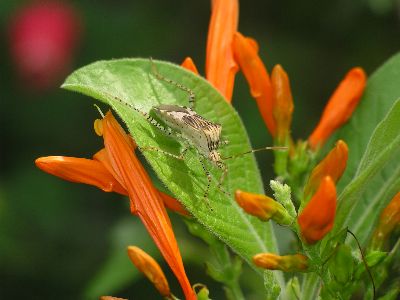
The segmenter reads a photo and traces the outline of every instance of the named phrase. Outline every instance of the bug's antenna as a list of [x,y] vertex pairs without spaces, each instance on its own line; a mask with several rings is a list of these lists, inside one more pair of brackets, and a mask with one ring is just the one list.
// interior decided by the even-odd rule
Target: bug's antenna
[[221,158],[222,160],[226,160],[236,158],[241,156],[244,155],[256,152],[267,150],[288,150],[288,147],[280,146],[273,146],[271,147],[265,147],[251,150],[241,153],[237,154],[227,157]]
[[373,290],[373,299],[376,299],[376,289],[374,279],[372,275],[371,271],[366,261],[365,256],[363,252],[360,244],[357,238],[353,232],[348,229],[347,228],[347,232],[352,235],[356,242],[360,251],[361,256],[367,272],[372,284]]

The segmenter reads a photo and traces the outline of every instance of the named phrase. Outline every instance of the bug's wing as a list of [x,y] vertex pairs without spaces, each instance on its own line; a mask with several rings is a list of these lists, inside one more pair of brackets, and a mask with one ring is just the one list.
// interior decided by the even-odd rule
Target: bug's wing
[[220,137],[222,128],[220,124],[214,123],[196,114],[197,115],[187,115],[182,118],[182,120],[185,124],[187,126],[191,128],[195,131],[200,132],[204,135],[207,142],[207,147],[210,151],[215,150],[219,147],[220,141]]

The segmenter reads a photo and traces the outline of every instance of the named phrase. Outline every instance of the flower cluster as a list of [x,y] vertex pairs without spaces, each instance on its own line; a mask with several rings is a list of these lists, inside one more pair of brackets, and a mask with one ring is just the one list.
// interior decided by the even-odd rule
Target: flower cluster
[[[252,97],[255,99],[261,115],[268,130],[273,137],[275,146],[289,146],[289,151],[276,151],[275,170],[277,174],[290,183],[296,175],[297,166],[305,161],[322,147],[335,130],[348,120],[361,98],[366,82],[366,76],[364,71],[358,67],[351,69],[336,89],[329,100],[317,126],[305,143],[293,141],[290,130],[294,106],[289,77],[281,65],[275,65],[270,76],[258,53],[259,47],[256,41],[236,31],[232,33],[228,31],[224,40],[232,40],[231,49],[233,53],[233,60],[243,73],[249,85]],[[333,227],[336,208],[336,189],[335,185],[345,170],[348,154],[348,149],[345,141],[338,141],[336,145],[331,151],[312,171],[305,185],[303,192],[297,193],[299,205],[298,216],[289,213],[282,204],[267,196],[241,191],[236,192],[236,201],[246,212],[264,221],[271,219],[282,225],[291,226],[307,244],[313,244],[321,240]],[[258,265],[266,267],[274,265],[273,269],[278,268],[284,270],[284,266],[276,260],[276,264],[258,263]],[[265,261],[271,262],[279,256],[266,253]],[[304,177],[307,172],[308,164],[298,172]],[[231,62],[231,76],[237,70]],[[294,261],[301,256],[290,257],[290,261]],[[255,261],[262,261],[259,255]],[[298,228],[294,221],[297,217]],[[283,257],[283,261],[287,261],[287,257]],[[306,269],[302,263],[302,270]],[[216,16],[219,12],[213,12]]]
[[[313,159],[335,130],[341,126],[349,119],[360,100],[366,84],[366,74],[359,66],[350,70],[334,91],[325,108],[318,124],[307,140],[295,142],[290,133],[294,103],[288,75],[279,63],[273,68],[270,76],[258,53],[259,47],[256,41],[238,32],[238,0],[213,0],[206,54],[205,77],[225,98],[230,103],[232,99],[235,75],[240,70],[247,80],[251,95],[255,100],[262,118],[273,139],[275,146],[287,147],[287,150],[275,152],[275,170],[279,180],[270,184],[276,192],[280,189],[280,197],[276,193],[275,198],[240,190],[235,191],[236,202],[247,213],[263,221],[272,220],[293,230],[298,236],[304,247],[312,247],[320,242],[334,227],[337,200],[336,185],[346,169],[349,150],[344,140],[339,140],[326,156],[315,165]],[[107,192],[114,192],[129,196],[131,213],[140,218],[178,280],[187,299],[196,299],[196,294],[186,275],[177,243],[165,206],[185,216],[190,215],[177,200],[157,190],[134,153],[136,146],[131,137],[127,135],[109,111],[103,119],[95,121],[95,130],[98,135],[103,136],[105,148],[98,152],[90,159],[57,156],[43,157],[36,160],[36,165],[46,172],[70,181],[93,185]],[[273,270],[306,272],[310,271],[309,257],[304,252],[282,256],[272,253],[258,253],[253,258],[254,265]],[[133,263],[154,285],[163,297],[174,299],[164,275],[158,264],[142,250],[134,246],[130,246],[127,253]],[[373,238],[374,248],[379,249],[399,222],[399,194],[397,194],[391,204],[383,213]],[[182,63],[183,67],[197,74],[198,70],[192,59],[188,56]],[[291,198],[290,189],[278,181],[287,181],[292,187],[295,198]]]

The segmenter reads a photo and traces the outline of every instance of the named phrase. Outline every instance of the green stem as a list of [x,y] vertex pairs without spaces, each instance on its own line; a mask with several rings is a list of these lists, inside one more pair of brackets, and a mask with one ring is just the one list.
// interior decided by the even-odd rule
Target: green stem
[[240,271],[238,268],[238,262],[233,262],[230,254],[226,246],[219,242],[210,245],[210,249],[212,253],[217,261],[217,264],[223,272],[220,272],[224,274],[221,279],[213,278],[223,283],[227,299],[232,300],[243,300],[245,299],[239,283],[239,279]]
[[316,294],[318,286],[317,285],[320,279],[319,278],[317,274],[313,273],[310,273],[305,276],[303,283],[301,292],[302,298],[300,299],[316,299]]
[[228,300],[243,300],[245,299],[242,291],[237,281],[233,282],[232,281],[229,285],[225,285],[224,289],[225,289],[226,296]]

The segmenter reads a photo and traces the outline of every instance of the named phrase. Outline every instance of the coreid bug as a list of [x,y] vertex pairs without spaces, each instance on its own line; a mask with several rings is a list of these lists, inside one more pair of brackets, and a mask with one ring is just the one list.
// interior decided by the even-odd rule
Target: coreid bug
[[191,89],[161,75],[157,70],[155,64],[150,60],[152,71],[156,78],[166,82],[180,89],[188,94],[189,98],[189,107],[169,104],[163,104],[152,107],[148,113],[140,110],[129,103],[117,97],[112,96],[115,100],[141,114],[153,125],[167,135],[184,143],[184,147],[179,156],[154,147],[139,147],[143,151],[149,150],[159,152],[177,159],[183,160],[186,153],[189,148],[195,149],[201,156],[200,162],[207,178],[207,186],[203,197],[211,208],[208,197],[211,181],[211,177],[210,173],[206,167],[205,160],[209,161],[215,166],[222,170],[222,174],[218,182],[217,188],[223,191],[221,187],[228,172],[227,166],[223,160],[235,158],[247,154],[263,150],[284,149],[288,149],[285,147],[265,147],[248,151],[228,157],[222,158],[218,150],[223,145],[229,143],[221,139],[222,128],[221,124],[213,122],[197,114],[194,109],[195,105],[195,94]]

